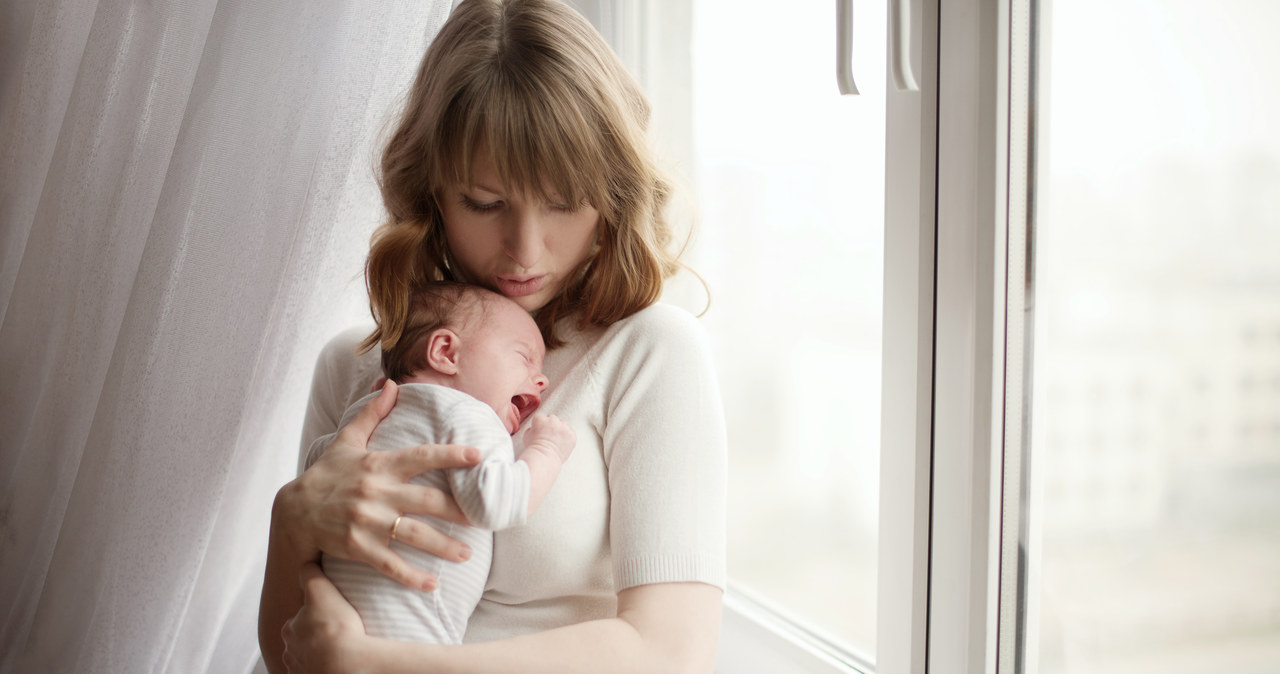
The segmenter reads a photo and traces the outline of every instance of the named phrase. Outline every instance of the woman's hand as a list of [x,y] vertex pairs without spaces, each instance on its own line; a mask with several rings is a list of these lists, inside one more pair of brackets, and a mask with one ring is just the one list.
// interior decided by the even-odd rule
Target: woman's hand
[[438,489],[406,483],[412,477],[428,470],[472,466],[480,460],[478,449],[447,445],[427,445],[395,451],[369,453],[367,446],[370,434],[396,403],[397,385],[387,381],[380,395],[369,402],[345,428],[311,468],[281,489],[275,503],[276,532],[287,538],[296,555],[303,559],[317,559],[320,552],[365,563],[410,588],[433,590],[436,578],[406,562],[389,548],[393,524],[399,541],[453,562],[469,558],[470,548],[413,518],[396,519],[404,513],[425,514],[465,524],[466,518],[450,495]]
[[283,660],[289,673],[354,672],[364,661],[357,653],[362,640],[368,639],[359,615],[315,564],[309,563],[303,566],[299,578],[303,593],[303,604],[295,616],[286,622],[281,632],[284,643]]
[[[470,466],[480,462],[479,450],[457,446],[426,445],[402,450],[370,453],[367,449],[368,440],[379,422],[391,412],[397,396],[397,386],[390,382],[337,436],[332,444],[309,470],[279,490],[273,505],[266,569],[259,611],[259,643],[267,668],[274,674],[284,671],[282,626],[303,608],[304,595],[298,584],[299,572],[308,562],[318,562],[321,552],[366,563],[410,588],[433,590],[437,579],[424,571],[408,564],[388,547],[393,524],[402,513],[427,514],[462,523],[466,520],[452,498],[439,490],[407,483],[410,477],[429,470]],[[396,539],[445,559],[460,561],[470,556],[469,548],[413,518],[402,518],[396,530]]]

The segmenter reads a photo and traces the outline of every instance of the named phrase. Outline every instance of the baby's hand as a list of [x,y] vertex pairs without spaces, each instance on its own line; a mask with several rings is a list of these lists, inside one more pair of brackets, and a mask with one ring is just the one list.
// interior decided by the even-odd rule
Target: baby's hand
[[532,418],[530,425],[524,436],[525,445],[526,449],[539,449],[543,451],[549,451],[560,458],[562,462],[568,459],[576,443],[576,434],[569,425],[553,415],[537,415]]

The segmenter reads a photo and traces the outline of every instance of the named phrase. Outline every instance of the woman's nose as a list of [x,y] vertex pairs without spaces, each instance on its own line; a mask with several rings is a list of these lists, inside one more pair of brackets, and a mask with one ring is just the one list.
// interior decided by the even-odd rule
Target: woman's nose
[[523,269],[532,269],[540,259],[543,252],[542,225],[536,208],[517,209],[512,215],[513,219],[508,230],[505,244],[507,256]]

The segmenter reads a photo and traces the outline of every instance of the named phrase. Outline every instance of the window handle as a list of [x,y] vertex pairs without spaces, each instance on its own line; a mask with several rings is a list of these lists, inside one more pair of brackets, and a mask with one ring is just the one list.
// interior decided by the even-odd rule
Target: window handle
[[919,91],[919,87],[913,74],[911,62],[911,13],[910,4],[912,0],[893,0],[891,7],[892,38],[893,44],[891,51],[891,68],[896,87],[899,91]]
[[836,0],[837,28],[836,58],[837,64],[837,81],[839,90],[842,95],[859,95],[854,79],[852,61],[853,25],[853,0]]

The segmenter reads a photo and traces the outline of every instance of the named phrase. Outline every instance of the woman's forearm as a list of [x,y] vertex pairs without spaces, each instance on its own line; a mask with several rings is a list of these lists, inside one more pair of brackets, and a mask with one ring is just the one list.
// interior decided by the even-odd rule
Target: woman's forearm
[[560,674],[615,672],[619,674],[634,672],[681,672],[676,668],[660,665],[661,658],[645,650],[643,636],[619,617],[576,624],[544,632],[491,642],[454,646],[384,641],[373,642],[373,650],[364,661],[377,664],[370,670],[401,674],[473,674],[521,672],[527,674],[555,673]]
[[302,606],[303,594],[298,581],[299,571],[306,562],[318,561],[320,553],[318,549],[309,550],[297,548],[287,535],[281,521],[281,497],[279,493],[273,505],[268,552],[258,619],[258,636],[261,652],[268,670],[273,674],[284,674],[285,667],[282,657],[284,645],[281,635],[281,628]]
[[446,646],[372,640],[365,643],[369,650],[358,659],[371,664],[371,671],[446,674],[503,674],[514,671],[536,674],[632,674],[709,674],[713,671],[719,632],[722,592],[716,587],[695,583],[672,583],[636,587],[619,593],[619,617],[587,622],[492,642]]

